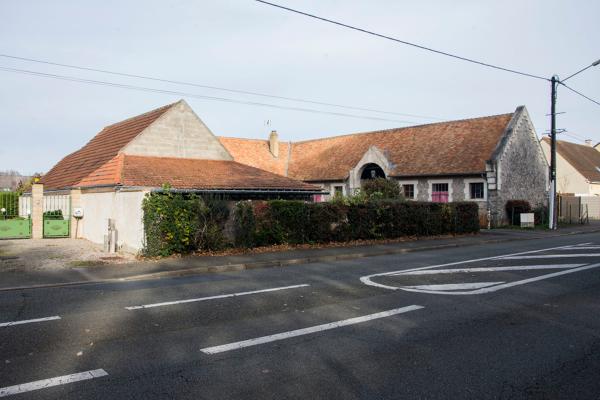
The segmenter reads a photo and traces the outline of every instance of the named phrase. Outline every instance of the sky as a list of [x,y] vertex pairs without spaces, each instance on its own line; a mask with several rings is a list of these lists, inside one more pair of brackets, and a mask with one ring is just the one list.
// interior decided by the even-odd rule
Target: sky
[[[394,114],[340,108],[125,77],[22,61],[0,56],[0,67],[17,69],[239,101],[271,104],[276,108],[67,81],[0,70],[0,170],[16,169],[24,174],[47,171],[63,157],[81,147],[106,125],[184,98],[215,135],[266,139],[270,130],[277,130],[281,140],[296,141],[335,135],[508,113],[525,104],[540,137],[549,131],[550,82],[478,66],[297,15],[250,0],[188,1],[6,1],[0,1],[0,54],[239,90],[387,111]],[[440,50],[545,77],[557,74],[563,78],[600,58],[599,2],[595,0],[564,1],[544,0],[458,0],[404,1],[382,0],[273,0],[273,2]],[[600,143],[600,106],[559,87],[557,128],[566,129],[558,138],[579,143],[587,138]],[[600,66],[588,70],[566,82],[572,87],[600,101]],[[282,106],[345,114],[349,116],[281,109]]]

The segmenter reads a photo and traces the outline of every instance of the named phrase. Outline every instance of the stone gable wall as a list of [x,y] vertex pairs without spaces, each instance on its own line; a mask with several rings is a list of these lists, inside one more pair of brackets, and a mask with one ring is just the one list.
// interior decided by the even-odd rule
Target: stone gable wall
[[496,182],[496,188],[489,190],[488,196],[493,220],[496,224],[508,222],[505,207],[507,200],[527,200],[534,207],[541,205],[547,205],[548,193],[548,165],[539,143],[535,131],[524,108],[519,114],[512,127],[508,132],[502,147],[496,154],[496,158],[491,162]]

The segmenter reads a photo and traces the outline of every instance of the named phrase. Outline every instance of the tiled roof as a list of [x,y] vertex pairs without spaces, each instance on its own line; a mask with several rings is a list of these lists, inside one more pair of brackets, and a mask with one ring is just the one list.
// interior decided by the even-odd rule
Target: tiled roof
[[173,103],[111,125],[107,126],[84,146],[79,150],[65,157],[46,174],[42,177],[41,181],[47,189],[58,189],[76,186],[81,186],[83,181],[87,186],[113,183],[116,170],[116,158],[120,150],[146,128],[173,106],[178,103]]
[[493,152],[513,116],[513,113],[500,115],[379,131],[353,134],[292,143],[291,158],[282,160],[288,154],[287,143],[280,143],[280,157],[274,161],[268,149],[268,141],[257,141],[241,139],[220,138],[221,142],[230,152],[236,161],[281,174],[282,166],[288,163],[288,177],[306,181],[342,180],[347,178],[350,170],[356,165],[371,146],[376,146],[394,166],[391,175],[397,176],[472,174],[485,173],[485,162],[490,159]]
[[286,175],[288,159],[289,145],[287,142],[279,142],[279,152],[278,157],[274,157],[269,148],[269,140],[249,139],[226,137],[219,137],[220,141],[233,157],[235,161],[281,175]]
[[[597,169],[600,168],[600,152],[593,147],[586,145],[581,145],[565,141],[556,141],[556,147],[557,153],[565,159],[569,163],[590,182],[600,182],[600,171]],[[542,140],[550,146],[550,139],[545,136]]]
[[121,183],[126,186],[160,187],[164,184],[168,184],[177,189],[199,189],[286,190],[317,191],[321,188],[233,161],[172,158],[160,157],[133,156],[125,155],[123,160],[122,179]]

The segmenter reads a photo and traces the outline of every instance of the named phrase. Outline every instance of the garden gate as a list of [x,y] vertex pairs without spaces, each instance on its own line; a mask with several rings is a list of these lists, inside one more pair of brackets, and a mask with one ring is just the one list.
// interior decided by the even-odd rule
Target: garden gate
[[15,192],[0,192],[0,239],[6,239],[31,238],[31,197],[20,196]]
[[43,238],[70,237],[71,213],[70,195],[55,194],[53,195],[44,195],[43,200]]

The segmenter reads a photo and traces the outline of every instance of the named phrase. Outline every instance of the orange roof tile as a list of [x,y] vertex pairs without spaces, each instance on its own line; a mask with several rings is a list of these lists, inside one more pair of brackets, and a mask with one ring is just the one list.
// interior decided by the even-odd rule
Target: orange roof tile
[[[276,160],[268,150],[268,141],[226,138],[220,138],[221,142],[230,152],[236,161],[273,172],[282,173],[283,166],[288,165],[288,176],[292,178],[307,181],[342,180],[347,178],[350,170],[356,166],[369,147],[374,146],[383,152],[394,167],[392,176],[475,174],[485,172],[485,162],[491,158],[492,153],[506,129],[513,113],[500,115],[402,128],[346,135],[291,143],[291,153],[287,143],[280,143],[280,157]],[[287,159],[288,152],[292,155]]]
[[173,103],[111,125],[107,126],[84,146],[80,149],[64,158],[42,177],[41,181],[47,189],[58,189],[79,186],[84,182],[86,186],[109,184],[113,183],[115,163],[114,159],[122,148],[175,104]]
[[126,186],[160,187],[166,183],[177,189],[200,189],[285,190],[317,191],[321,188],[233,161],[190,159],[159,157],[135,156],[125,155],[123,160],[122,179],[122,184]]
[[231,137],[219,137],[220,142],[231,154],[235,161],[281,175],[286,175],[289,156],[289,142],[279,142],[279,152],[278,157],[274,157],[269,148],[269,140],[235,138]]

